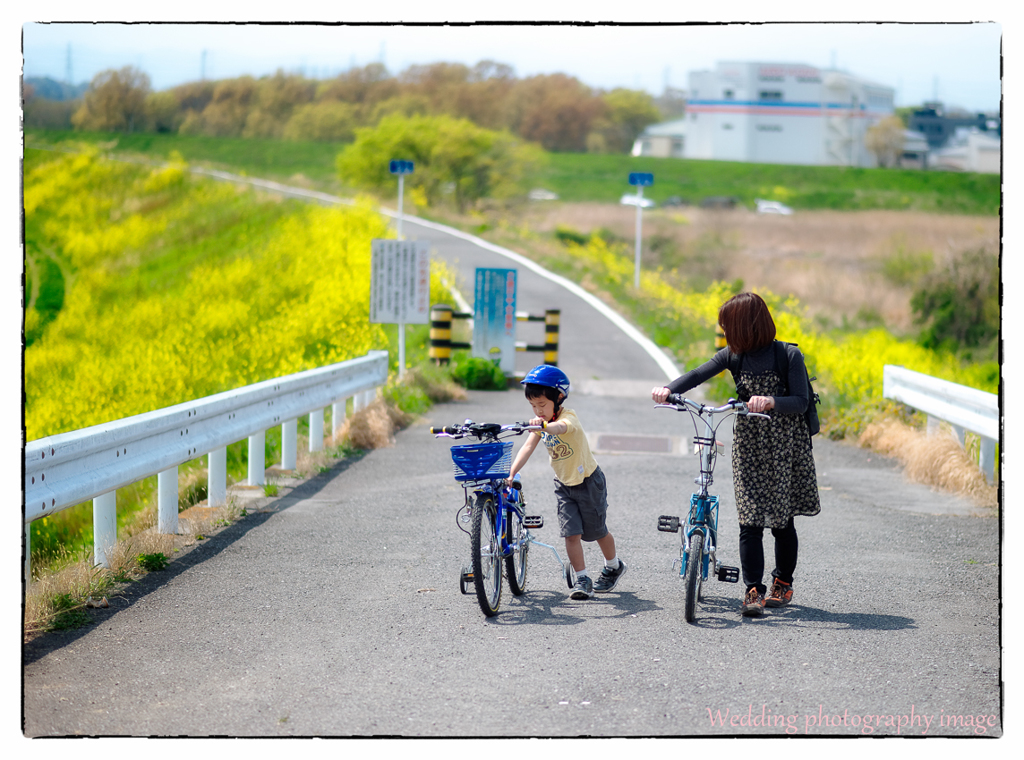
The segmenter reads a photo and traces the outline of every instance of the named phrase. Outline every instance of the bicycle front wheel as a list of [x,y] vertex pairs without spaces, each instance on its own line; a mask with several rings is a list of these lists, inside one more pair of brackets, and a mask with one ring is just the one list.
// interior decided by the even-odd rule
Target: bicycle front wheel
[[521,517],[514,509],[508,509],[507,514],[507,540],[513,551],[505,559],[505,567],[510,589],[515,596],[520,596],[525,593],[529,544],[525,541],[525,531]]
[[479,604],[485,616],[491,617],[497,614],[500,604],[502,591],[501,548],[496,532],[496,512],[493,496],[481,494],[473,511],[471,531],[471,550],[473,566],[473,577],[476,594]]
[[685,578],[685,618],[687,622],[693,622],[695,618],[696,603],[701,590],[704,540],[704,535],[698,532],[691,535]]

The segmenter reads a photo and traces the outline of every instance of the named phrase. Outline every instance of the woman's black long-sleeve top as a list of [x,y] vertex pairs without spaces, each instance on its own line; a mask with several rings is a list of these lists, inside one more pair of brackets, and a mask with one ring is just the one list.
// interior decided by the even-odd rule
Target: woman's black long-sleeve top
[[[809,391],[806,371],[802,355],[799,350],[787,345],[789,362],[787,383],[789,391],[788,396],[774,396],[774,411],[784,414],[801,414],[806,411],[809,400]],[[728,347],[718,351],[711,360],[674,380],[666,386],[673,393],[684,393],[728,369],[733,355]],[[760,374],[773,370],[775,366],[773,344],[743,354],[742,371],[754,374]]]

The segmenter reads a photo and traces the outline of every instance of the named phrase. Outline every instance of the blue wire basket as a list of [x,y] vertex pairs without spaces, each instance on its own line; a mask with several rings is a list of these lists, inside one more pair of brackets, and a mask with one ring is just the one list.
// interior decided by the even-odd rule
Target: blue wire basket
[[499,478],[507,478],[511,469],[513,444],[510,440],[505,442],[473,444],[453,446],[450,451],[454,464],[454,473],[456,481],[463,481]]

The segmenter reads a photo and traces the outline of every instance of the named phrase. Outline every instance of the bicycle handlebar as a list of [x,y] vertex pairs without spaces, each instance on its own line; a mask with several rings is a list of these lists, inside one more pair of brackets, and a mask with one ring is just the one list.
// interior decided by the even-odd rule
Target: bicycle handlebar
[[680,394],[668,394],[667,403],[656,404],[656,407],[671,408],[680,411],[689,408],[701,415],[705,414],[712,415],[733,412],[742,416],[750,416],[771,419],[769,415],[749,411],[746,403],[736,399],[731,399],[724,405],[717,407],[712,407],[703,405],[684,397]]
[[477,423],[467,419],[464,423],[455,425],[430,428],[430,433],[438,437],[462,438],[468,436],[480,438],[496,438],[503,433],[511,433],[517,435],[530,431],[541,430],[542,426],[532,426],[525,422],[516,422],[505,425],[494,423]]

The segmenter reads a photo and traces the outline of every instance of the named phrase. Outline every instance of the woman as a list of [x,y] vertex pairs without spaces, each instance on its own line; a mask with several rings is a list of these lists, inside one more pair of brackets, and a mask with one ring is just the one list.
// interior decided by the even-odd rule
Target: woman
[[[821,511],[810,435],[804,415],[810,395],[802,354],[792,346],[775,342],[776,328],[766,303],[755,293],[741,293],[728,300],[719,310],[718,320],[728,344],[708,362],[662,387],[652,389],[652,399],[662,404],[670,393],[684,393],[728,369],[732,372],[739,399],[746,402],[751,412],[771,413],[772,421],[742,416],[736,417],[732,455],[735,495],[740,527],[739,551],[745,590],[741,614],[760,617],[765,606],[778,607],[788,604],[793,597],[793,575],[797,564],[798,541],[793,519],[794,515],[814,515]],[[764,569],[763,528],[770,528],[775,540],[775,564],[771,589],[762,582]],[[775,351],[788,351],[788,373],[782,378]]]

